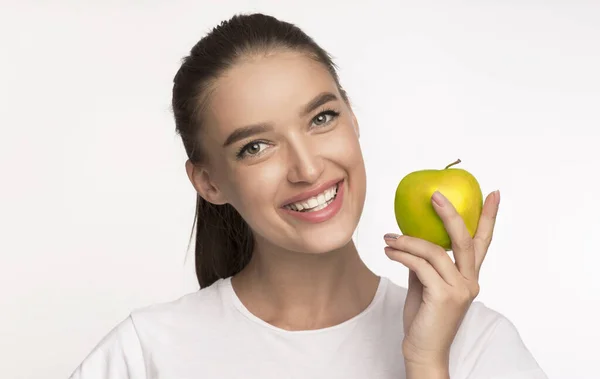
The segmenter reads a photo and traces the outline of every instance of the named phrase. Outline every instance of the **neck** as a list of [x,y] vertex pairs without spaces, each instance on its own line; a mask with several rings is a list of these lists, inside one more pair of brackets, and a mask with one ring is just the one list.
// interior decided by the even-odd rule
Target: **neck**
[[232,278],[232,284],[237,295],[249,311],[265,321],[283,329],[292,330],[303,330],[318,329],[336,325],[355,316],[364,310],[372,301],[380,280],[362,261],[354,244],[351,240],[347,245],[340,249],[322,254],[312,254],[292,252],[272,251],[268,252],[257,248],[249,264],[238,274]]

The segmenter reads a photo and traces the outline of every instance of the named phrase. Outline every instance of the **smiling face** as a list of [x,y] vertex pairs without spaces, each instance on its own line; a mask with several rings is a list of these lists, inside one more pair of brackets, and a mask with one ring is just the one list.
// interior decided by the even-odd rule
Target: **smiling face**
[[237,64],[217,80],[205,111],[200,135],[202,148],[207,158],[202,170],[195,172],[193,181],[198,192],[209,202],[220,204],[229,203],[238,211],[253,231],[259,249],[279,247],[290,251],[308,253],[323,253],[341,248],[349,242],[360,218],[365,200],[366,181],[364,164],[358,138],[358,126],[350,107],[343,100],[334,80],[325,66],[303,55],[292,52],[283,52],[245,60]]

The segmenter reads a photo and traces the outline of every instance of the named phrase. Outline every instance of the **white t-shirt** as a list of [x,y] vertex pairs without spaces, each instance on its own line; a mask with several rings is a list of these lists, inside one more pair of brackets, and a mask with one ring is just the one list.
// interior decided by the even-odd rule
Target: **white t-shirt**
[[[250,313],[233,291],[230,278],[219,280],[212,285],[170,302],[157,304],[135,310],[104,337],[72,374],[70,379],[173,379],[272,379],[294,378],[303,379],[395,379],[406,378],[402,352],[403,329],[402,318],[407,289],[397,285],[386,277],[382,277],[373,301],[365,310],[353,318],[333,327],[307,331],[287,331],[271,325]],[[450,375],[452,379],[548,379],[522,341],[515,327],[506,317],[474,301],[465,317],[451,348]]]

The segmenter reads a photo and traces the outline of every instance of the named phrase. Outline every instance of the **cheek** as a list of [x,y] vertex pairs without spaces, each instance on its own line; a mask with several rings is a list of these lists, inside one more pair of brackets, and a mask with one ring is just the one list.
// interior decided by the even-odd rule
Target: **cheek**
[[360,144],[358,137],[351,124],[347,125],[332,141],[328,147],[329,157],[333,161],[346,171],[349,176],[349,188],[353,194],[352,199],[358,204],[363,204],[366,194],[366,176],[365,167]]
[[276,191],[282,179],[283,174],[281,165],[275,164],[274,159],[273,162],[262,162],[253,167],[244,167],[237,172],[232,172],[231,177],[236,179],[234,183],[230,187],[236,189],[235,197],[238,204],[236,204],[241,212],[248,213],[251,218],[252,213],[267,206],[273,207],[276,196]]
[[327,144],[324,148],[330,158],[344,167],[348,169],[359,168],[363,165],[362,153],[357,135],[354,130],[351,124],[342,126],[336,130],[336,135],[328,139]]

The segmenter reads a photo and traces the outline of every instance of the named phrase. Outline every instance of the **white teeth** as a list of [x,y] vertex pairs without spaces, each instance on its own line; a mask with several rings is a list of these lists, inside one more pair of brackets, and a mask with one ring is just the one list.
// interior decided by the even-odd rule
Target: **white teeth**
[[303,211],[308,212],[320,210],[328,206],[333,200],[337,192],[337,185],[326,190],[322,193],[308,199],[302,202],[298,202],[291,204],[287,205],[286,208],[296,211]]
[[318,204],[322,204],[326,202],[325,198],[325,194],[328,192],[326,190],[325,193],[320,194],[317,196]]
[[311,210],[312,211],[317,211],[325,208],[330,204],[328,203],[324,204],[322,204],[318,206]]

